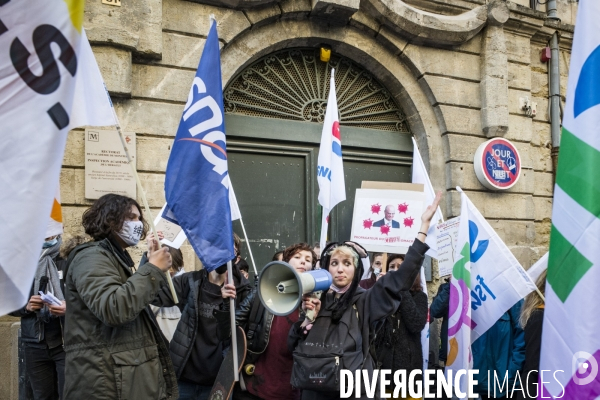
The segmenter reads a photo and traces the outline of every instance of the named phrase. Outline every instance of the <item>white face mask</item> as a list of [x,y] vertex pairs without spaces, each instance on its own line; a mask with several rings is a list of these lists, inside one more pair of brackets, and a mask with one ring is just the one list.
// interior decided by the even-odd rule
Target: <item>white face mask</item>
[[143,224],[141,221],[137,221],[125,220],[121,231],[116,234],[129,246],[134,246],[138,244],[140,240],[141,236],[143,232]]

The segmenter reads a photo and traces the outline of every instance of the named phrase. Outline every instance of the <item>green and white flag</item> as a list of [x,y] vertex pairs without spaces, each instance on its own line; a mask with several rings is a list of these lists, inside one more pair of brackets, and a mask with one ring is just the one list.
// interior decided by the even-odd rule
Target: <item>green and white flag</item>
[[587,399],[596,399],[600,397],[600,379],[598,366],[600,362],[600,318],[597,310],[600,303],[600,73],[600,0],[580,0],[573,45],[563,126],[554,198],[546,291],[546,301],[540,365],[540,370],[549,370],[556,373],[554,379],[549,372],[545,374],[538,398]]

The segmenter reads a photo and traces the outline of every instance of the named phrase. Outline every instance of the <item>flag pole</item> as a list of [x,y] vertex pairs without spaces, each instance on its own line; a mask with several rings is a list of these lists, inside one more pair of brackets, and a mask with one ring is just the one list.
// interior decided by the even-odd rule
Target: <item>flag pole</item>
[[[235,319],[235,299],[230,298],[230,312],[231,334],[232,342],[230,351],[234,352],[233,353],[234,381],[237,382],[239,381],[238,361],[237,346],[237,333]],[[232,261],[227,262],[228,278],[228,284],[234,284],[232,270]],[[211,26],[212,22],[217,23],[215,16],[212,13],[209,17],[209,26]],[[248,248],[250,249],[249,243],[247,237],[240,213],[240,222],[242,222],[242,227],[246,241],[248,244]],[[254,263],[252,255],[251,250],[249,250],[253,264]],[[256,273],[256,267],[253,265],[255,271]]]
[[[133,163],[120,126],[119,121],[113,106],[112,108],[113,113],[115,120],[115,125],[127,158],[128,163],[136,180],[137,186],[140,192],[140,194],[150,225],[153,234],[158,244],[159,248],[161,248],[160,240],[159,240],[153,216],[149,207],[144,189],[139,178],[136,167]],[[169,271],[165,271],[165,273],[175,305],[179,303],[178,299]]]
[[544,302],[545,304],[545,297],[541,292],[537,286],[536,284],[536,291],[537,293]]
[[[234,374],[234,381],[239,382],[238,358],[237,345],[237,334],[235,316],[235,299],[230,297],[230,312],[231,334],[232,341],[230,351],[232,351],[233,358]],[[234,284],[233,278],[232,267],[232,261],[227,261],[228,280],[228,284]]]

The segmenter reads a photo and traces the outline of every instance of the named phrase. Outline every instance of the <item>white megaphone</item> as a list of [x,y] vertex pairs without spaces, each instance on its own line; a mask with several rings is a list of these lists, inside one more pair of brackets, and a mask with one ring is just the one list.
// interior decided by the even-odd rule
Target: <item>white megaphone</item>
[[281,261],[275,261],[267,264],[262,270],[259,276],[258,285],[258,292],[260,300],[266,309],[271,313],[278,316],[284,316],[288,315],[299,308],[304,294],[325,290],[328,290],[332,283],[332,275],[326,270],[322,269],[299,273],[288,263]]

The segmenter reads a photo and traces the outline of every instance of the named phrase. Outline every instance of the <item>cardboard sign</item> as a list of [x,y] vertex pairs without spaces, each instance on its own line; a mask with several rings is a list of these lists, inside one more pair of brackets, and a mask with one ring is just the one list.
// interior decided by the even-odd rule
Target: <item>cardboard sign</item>
[[458,236],[458,232],[460,217],[456,217],[437,225],[437,230],[438,234],[437,238],[438,260],[439,276],[442,277],[452,274],[452,270],[454,265],[454,252]]
[[403,190],[357,189],[355,200],[351,236],[350,240],[358,242],[369,251],[395,253],[405,253],[416,237],[420,226],[420,220],[424,206],[425,196],[421,185],[406,184],[417,189],[420,185],[421,191]]
[[[116,130],[100,130],[87,128],[85,132],[85,199],[97,199],[108,193],[114,193],[136,199],[136,182],[118,134]],[[136,138],[135,133],[123,133],[133,162],[136,160]]]
[[164,235],[164,239],[160,243],[179,249],[186,239],[185,233],[166,204],[165,204],[157,216],[154,221],[157,231],[161,231]]

